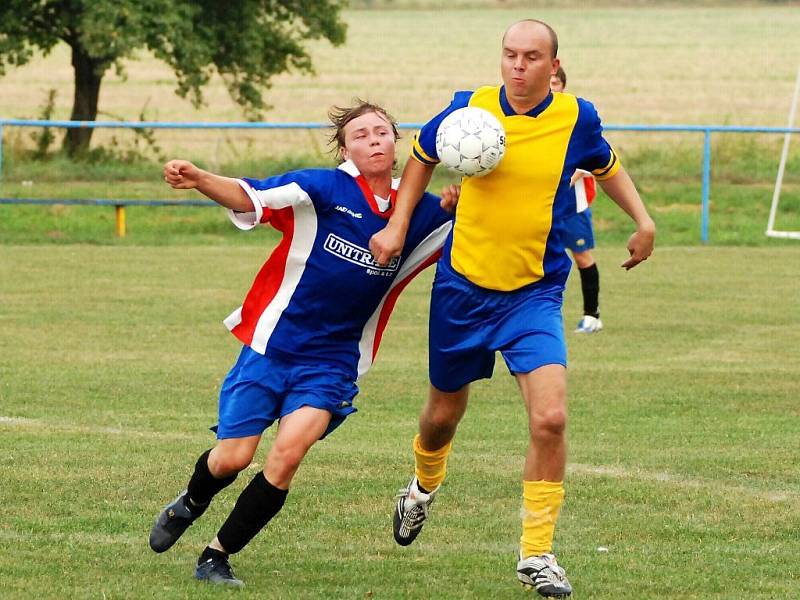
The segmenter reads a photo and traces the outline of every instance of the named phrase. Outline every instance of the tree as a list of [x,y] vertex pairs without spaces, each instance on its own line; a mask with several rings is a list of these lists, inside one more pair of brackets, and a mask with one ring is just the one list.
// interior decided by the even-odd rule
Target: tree
[[[243,107],[248,117],[256,118],[267,108],[261,91],[269,89],[272,76],[288,70],[313,73],[312,62],[303,45],[305,40],[325,38],[335,45],[343,43],[347,26],[340,20],[340,11],[346,0],[1,0],[0,5],[0,77],[8,66],[21,66],[28,62],[37,49],[47,55],[61,40],[71,47],[75,84],[71,120],[96,120],[99,90],[104,76],[111,67],[123,75],[122,60],[133,56],[136,50],[146,48],[173,68],[177,79],[176,93],[199,107],[203,102],[202,89],[215,71],[220,74],[234,100]],[[88,149],[93,128],[68,129],[65,144],[71,156]]]

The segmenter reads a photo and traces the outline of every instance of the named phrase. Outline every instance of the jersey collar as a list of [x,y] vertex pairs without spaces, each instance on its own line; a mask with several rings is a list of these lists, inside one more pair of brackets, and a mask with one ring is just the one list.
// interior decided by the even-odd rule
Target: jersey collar
[[[390,197],[386,199],[376,196],[369,186],[366,180],[352,161],[348,160],[339,165],[338,168],[352,177],[356,182],[373,213],[382,218],[387,219],[392,215],[395,205],[396,192],[399,186],[400,178],[393,178],[390,193]],[[385,210],[381,210],[381,205],[388,206]]]
[[[548,95],[536,106],[527,112],[519,116],[529,116],[535,118],[539,116],[545,109],[549,107],[552,102],[554,97],[552,92],[548,92]],[[505,116],[518,116],[518,115],[508,101],[505,90],[505,86],[501,86],[499,97],[501,107]]]

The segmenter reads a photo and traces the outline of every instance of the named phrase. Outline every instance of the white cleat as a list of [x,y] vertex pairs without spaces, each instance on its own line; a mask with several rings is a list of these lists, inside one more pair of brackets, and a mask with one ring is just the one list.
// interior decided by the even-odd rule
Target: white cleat
[[398,495],[393,517],[393,530],[395,541],[402,546],[407,546],[415,540],[428,516],[430,507],[434,500],[439,487],[429,493],[425,493],[419,490],[416,475],[406,487],[402,488]]
[[603,325],[600,319],[590,315],[584,315],[573,332],[588,334],[599,332],[603,329]]
[[556,557],[551,554],[520,558],[517,565],[517,577],[525,589],[535,589],[542,597],[565,598],[571,595],[572,588],[565,575],[564,569],[557,564]]

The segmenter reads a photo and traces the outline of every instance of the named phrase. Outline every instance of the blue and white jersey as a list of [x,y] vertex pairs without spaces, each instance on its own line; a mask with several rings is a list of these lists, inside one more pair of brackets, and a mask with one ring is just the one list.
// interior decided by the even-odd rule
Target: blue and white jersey
[[402,254],[384,268],[375,263],[368,248],[371,236],[383,229],[394,208],[394,195],[400,180],[393,180],[391,199],[376,198],[353,163],[349,160],[335,169],[306,169],[262,180],[244,179],[238,181],[253,203],[253,211],[246,213],[229,212],[230,219],[241,229],[251,229],[260,223],[269,223],[284,235],[259,272],[243,304],[225,320],[225,324],[239,340],[261,354],[272,354],[290,360],[335,365],[345,369],[356,379],[369,369],[375,357],[383,331],[399,294],[414,276],[437,259],[452,225],[451,216],[442,210],[436,196],[425,193],[413,215]]

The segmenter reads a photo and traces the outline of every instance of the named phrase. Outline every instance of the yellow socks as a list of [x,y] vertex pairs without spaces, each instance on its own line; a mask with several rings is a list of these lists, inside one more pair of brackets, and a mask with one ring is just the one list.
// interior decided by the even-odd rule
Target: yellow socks
[[416,466],[415,472],[419,483],[423,488],[429,491],[433,491],[441,484],[444,479],[446,474],[447,458],[452,447],[452,441],[441,448],[431,451],[426,450],[421,447],[419,441],[420,436],[417,434],[413,443],[413,448],[415,456]]
[[552,544],[556,522],[558,518],[564,495],[563,482],[539,481],[523,481],[522,535],[520,540],[521,554],[523,558],[552,552]]

